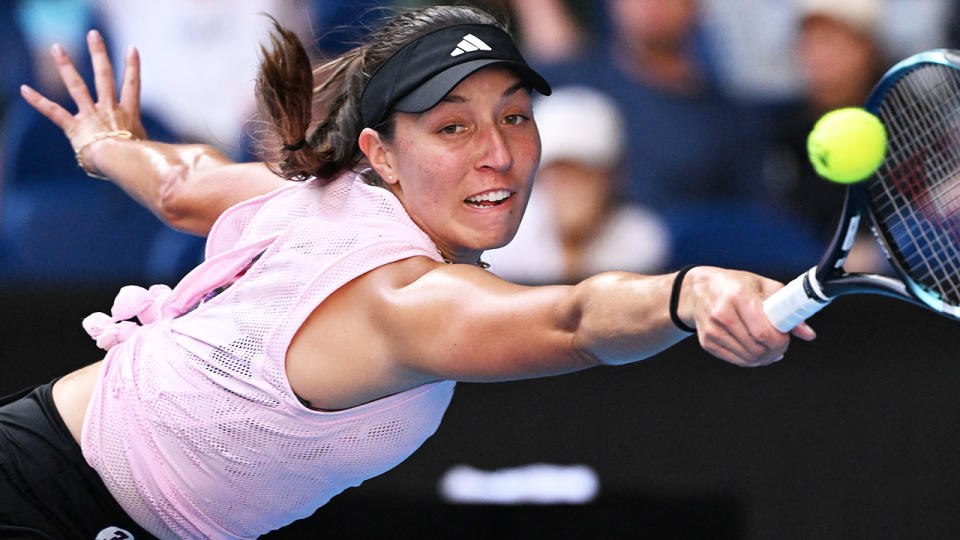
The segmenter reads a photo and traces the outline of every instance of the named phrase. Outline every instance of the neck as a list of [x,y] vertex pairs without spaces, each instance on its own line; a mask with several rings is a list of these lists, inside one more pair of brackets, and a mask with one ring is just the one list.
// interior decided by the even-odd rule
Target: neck
[[488,268],[488,264],[480,260],[480,257],[483,251],[467,250],[461,253],[456,253],[452,256],[448,256],[448,252],[438,247],[437,251],[444,262],[450,264],[466,264],[475,265],[484,268]]

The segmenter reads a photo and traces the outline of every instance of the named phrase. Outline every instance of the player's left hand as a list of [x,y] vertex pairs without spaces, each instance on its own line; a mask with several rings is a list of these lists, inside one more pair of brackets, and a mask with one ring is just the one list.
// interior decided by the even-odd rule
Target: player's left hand
[[146,139],[147,135],[142,124],[140,114],[140,74],[139,57],[135,48],[131,47],[127,52],[123,79],[119,101],[116,95],[114,72],[103,38],[95,29],[87,33],[87,42],[92,62],[97,98],[94,102],[86,85],[61,45],[55,43],[51,48],[51,54],[56,64],[59,75],[78,110],[76,114],[72,114],[63,107],[26,85],[21,85],[21,96],[33,107],[63,130],[74,150],[84,148],[83,162],[92,163],[89,155],[97,144],[83,146],[95,140],[95,134],[123,130],[128,131],[137,139]]

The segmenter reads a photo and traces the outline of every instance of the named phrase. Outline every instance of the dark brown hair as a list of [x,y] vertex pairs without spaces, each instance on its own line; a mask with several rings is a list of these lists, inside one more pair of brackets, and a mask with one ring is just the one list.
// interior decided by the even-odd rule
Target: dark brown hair
[[[313,70],[306,50],[297,36],[274,20],[274,30],[270,38],[272,51],[262,46],[263,59],[257,79],[256,90],[260,114],[270,127],[272,137],[266,137],[258,144],[258,154],[279,175],[290,180],[303,180],[313,176],[329,179],[344,170],[354,168],[364,157],[358,146],[358,137],[363,128],[360,102],[364,87],[377,68],[399,49],[420,36],[444,27],[461,24],[492,24],[506,30],[506,25],[487,13],[475,8],[459,6],[433,6],[402,13],[392,18],[368,36],[364,43]],[[394,115],[391,114],[375,128],[384,140],[391,141],[394,134]],[[370,183],[383,183],[374,173]],[[323,82],[314,88],[314,75]],[[305,142],[300,149],[295,149],[301,142]]]

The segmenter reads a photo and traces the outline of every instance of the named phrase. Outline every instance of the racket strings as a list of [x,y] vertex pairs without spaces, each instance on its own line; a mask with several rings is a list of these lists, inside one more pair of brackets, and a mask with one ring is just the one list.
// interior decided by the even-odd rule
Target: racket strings
[[[944,164],[926,156],[939,156],[943,154],[926,152],[920,155],[923,159],[918,160],[917,155],[900,165],[893,177],[896,181],[896,186],[903,194],[909,204],[897,207],[896,220],[891,226],[888,218],[889,235],[893,235],[897,250],[903,261],[902,265],[910,270],[915,281],[922,283],[930,290],[935,290],[940,298],[955,298],[959,296],[956,263],[958,259],[956,245],[958,240],[956,219],[938,208],[936,212],[930,211],[935,203],[930,201],[935,198],[942,207],[943,195],[933,197],[934,190],[925,191],[921,180],[928,178],[926,169],[943,170]],[[931,149],[937,152],[943,145],[936,140]],[[887,193],[892,192],[887,185]]]
[[[901,169],[905,168],[911,172],[906,176],[916,180],[912,182],[898,182],[899,186],[912,196],[911,200],[924,213],[932,208],[949,208],[951,204],[943,204],[943,195],[952,194],[951,203],[960,196],[960,191],[937,189],[946,180],[954,178],[959,171],[957,155],[959,135],[956,129],[944,131],[941,124],[927,124],[931,126],[913,137],[914,143],[904,149],[911,151],[911,158],[903,159],[902,154],[899,161]],[[938,107],[933,111],[948,125],[957,125],[957,120],[960,113],[960,95],[955,93],[957,89],[956,79],[931,79],[929,72],[917,73],[925,79],[923,88],[932,88],[940,91],[924,93],[926,105],[934,104]],[[929,186],[915,179],[933,180],[935,184]],[[931,168],[932,175],[925,176],[925,168]],[[945,112],[946,118],[939,115]]]
[[[890,202],[883,207],[896,210],[891,214],[897,218],[890,228],[901,254],[911,253],[903,247],[914,248],[905,265],[910,268],[918,281],[935,285],[940,296],[957,295],[956,262],[956,235],[949,239],[937,232],[955,230],[944,218],[930,213],[930,178],[942,178],[942,175],[929,175],[928,170],[941,171],[945,170],[945,156],[949,157],[949,146],[940,141],[939,129],[927,119],[932,111],[938,111],[935,105],[948,100],[941,99],[944,89],[942,80],[931,78],[929,73],[919,72],[910,82],[914,89],[902,85],[907,91],[896,92],[896,100],[890,102],[893,110],[899,107],[906,114],[888,115],[895,128],[891,131],[908,134],[908,138],[899,139],[906,144],[892,144],[892,163],[898,164],[887,177],[894,179],[894,186],[883,186]],[[915,95],[919,90],[924,99],[916,99]],[[917,109],[924,114],[917,116]]]
[[960,305],[960,73],[949,67],[936,64],[927,64],[912,70],[891,86],[877,111],[888,130],[888,153],[884,163],[869,188],[870,203],[882,234],[895,257],[912,280],[930,292],[934,292],[944,301],[953,305]]
[[[938,229],[923,226],[928,224],[916,219],[916,214],[907,211],[915,208],[922,217],[929,220],[931,207],[938,203],[942,208],[943,196],[951,191],[941,189],[939,195],[931,197],[936,191],[936,186],[929,186],[923,181],[929,178],[925,172],[928,167],[935,171],[946,169],[948,160],[943,159],[949,150],[957,148],[955,144],[944,145],[938,140],[929,145],[934,130],[928,129],[909,138],[910,145],[903,150],[894,150],[892,154],[898,164],[888,177],[893,179],[895,186],[906,200],[906,204],[892,195],[891,186],[881,184],[886,190],[889,201],[879,207],[880,212],[894,209],[899,220],[890,225],[890,231],[896,235],[898,226],[909,232],[919,230],[917,246],[925,248],[909,262],[914,266],[923,266],[926,270],[922,277],[928,277],[934,272],[929,261],[938,260],[952,261],[958,238],[954,235],[952,243],[935,233]],[[924,93],[927,102],[940,103],[939,93]],[[889,115],[890,119],[903,120],[903,115]],[[906,132],[901,122],[893,121],[902,132]],[[902,103],[897,104],[904,110],[911,111],[902,104],[903,94],[899,94]],[[943,213],[933,217],[933,221],[943,220]],[[958,228],[954,225],[943,230],[956,232]],[[920,124],[911,124],[908,117],[906,125],[915,126]],[[955,191],[953,199],[960,195],[960,191]],[[923,81],[930,87],[932,81]],[[958,163],[954,154],[952,163]],[[906,227],[909,223],[915,227]]]

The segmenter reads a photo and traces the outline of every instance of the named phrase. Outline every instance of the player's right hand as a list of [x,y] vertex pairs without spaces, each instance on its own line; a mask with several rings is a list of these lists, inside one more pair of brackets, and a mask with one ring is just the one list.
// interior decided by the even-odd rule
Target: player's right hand
[[[762,300],[783,286],[778,282],[751,273],[710,267],[697,267],[690,271],[685,279],[681,293],[681,317],[694,322],[702,349],[732,364],[748,367],[768,365],[781,359],[789,343],[789,336],[774,328],[763,312]],[[791,333],[797,337],[808,341],[816,338],[816,333],[805,323],[801,323]]]

